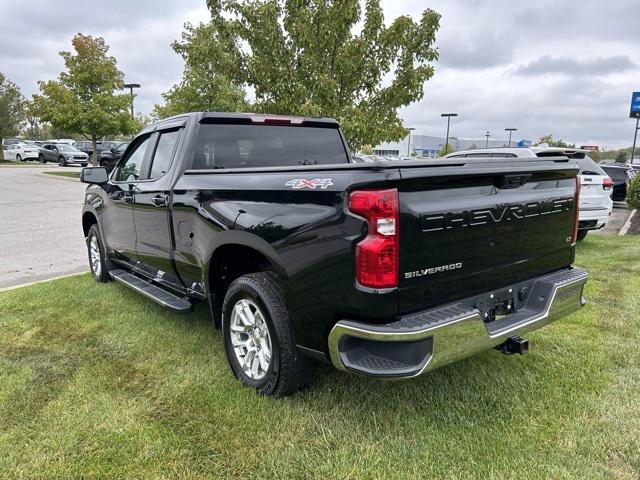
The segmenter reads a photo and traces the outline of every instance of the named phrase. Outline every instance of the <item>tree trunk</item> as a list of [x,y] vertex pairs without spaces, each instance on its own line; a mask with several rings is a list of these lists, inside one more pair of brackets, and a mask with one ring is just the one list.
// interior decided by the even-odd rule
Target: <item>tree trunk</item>
[[0,161],[3,161],[4,159],[4,154],[3,139],[4,138],[0,137]]
[[99,165],[98,155],[97,148],[97,137],[94,135],[91,136],[92,146],[92,156],[91,161],[92,165],[97,166]]

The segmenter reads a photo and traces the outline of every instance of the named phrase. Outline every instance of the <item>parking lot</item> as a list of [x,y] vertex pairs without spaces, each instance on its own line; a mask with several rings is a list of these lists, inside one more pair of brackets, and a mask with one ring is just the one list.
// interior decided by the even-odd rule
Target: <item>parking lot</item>
[[84,190],[85,186],[74,180],[43,175],[43,171],[80,171],[79,167],[42,166],[29,162],[26,166],[17,167],[9,166],[0,168],[0,241],[0,289],[49,278],[88,270],[85,248],[80,219]]

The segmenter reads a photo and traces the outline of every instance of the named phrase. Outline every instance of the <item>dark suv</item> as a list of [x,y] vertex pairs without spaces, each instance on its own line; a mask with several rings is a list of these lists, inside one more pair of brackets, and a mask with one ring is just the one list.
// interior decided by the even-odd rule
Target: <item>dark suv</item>
[[115,166],[122,156],[130,142],[123,142],[119,143],[111,142],[104,142],[109,144],[114,143],[116,145],[110,145],[110,148],[102,149],[99,154],[99,165],[105,167],[110,172]]
[[635,170],[626,166],[606,165],[601,165],[602,169],[610,176],[613,182],[613,192],[611,198],[615,201],[624,201],[626,198],[627,188],[630,182],[637,174]]

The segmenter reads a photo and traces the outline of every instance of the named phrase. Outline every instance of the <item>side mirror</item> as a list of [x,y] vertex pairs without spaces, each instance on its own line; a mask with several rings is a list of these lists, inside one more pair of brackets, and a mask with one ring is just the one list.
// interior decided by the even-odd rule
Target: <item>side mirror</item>
[[103,184],[108,182],[108,173],[106,168],[102,167],[86,167],[81,170],[80,176],[80,181],[84,183],[91,184]]

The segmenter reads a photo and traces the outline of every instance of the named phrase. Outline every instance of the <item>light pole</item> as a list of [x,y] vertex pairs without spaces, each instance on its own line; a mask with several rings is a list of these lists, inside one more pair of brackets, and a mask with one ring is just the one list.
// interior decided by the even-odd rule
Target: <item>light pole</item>
[[409,132],[408,137],[407,156],[410,156],[410,147],[411,135],[411,131],[415,130],[415,128],[411,127],[408,128]]
[[446,117],[447,119],[447,128],[446,137],[445,149],[444,151],[446,156],[448,153],[448,145],[450,126],[450,118],[452,117],[456,117],[459,115],[456,113],[444,113],[440,115],[442,116],[440,117]]
[[140,88],[141,86],[140,84],[134,83],[128,83],[123,85],[124,88],[126,88],[130,89],[131,101],[131,114],[133,118],[134,116],[134,98],[133,89],[136,88]]
[[517,130],[517,128],[504,128],[506,129],[504,130],[509,132],[509,138],[508,145],[510,148],[511,144],[512,132],[518,131]]
[[486,139],[485,149],[486,148],[488,148],[488,143],[490,135],[490,133],[488,130],[485,135]]

